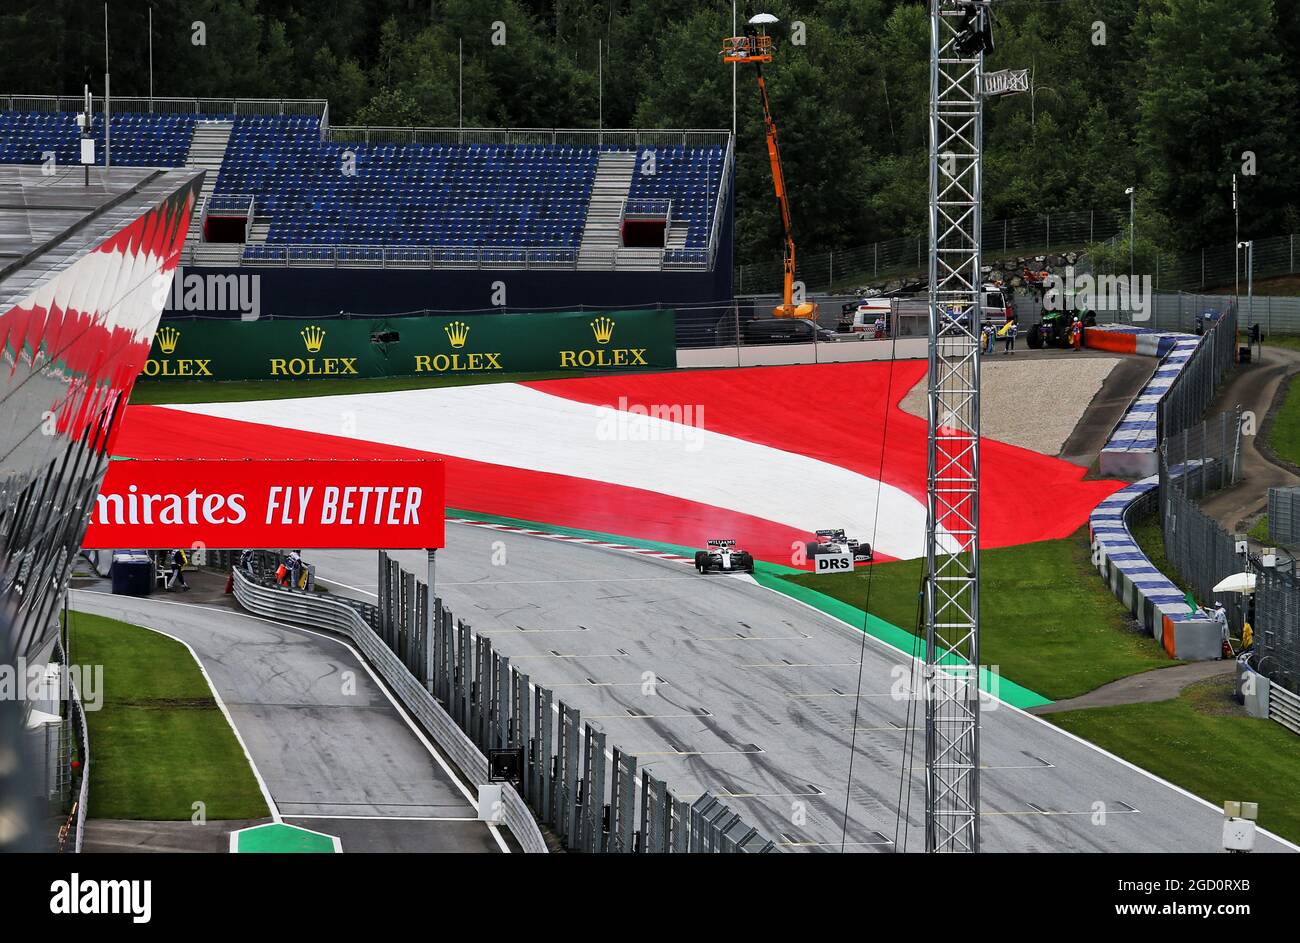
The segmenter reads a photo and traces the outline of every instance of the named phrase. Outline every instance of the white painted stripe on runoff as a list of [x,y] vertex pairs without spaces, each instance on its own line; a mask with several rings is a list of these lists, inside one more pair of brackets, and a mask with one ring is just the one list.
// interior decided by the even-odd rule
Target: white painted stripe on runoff
[[812,534],[817,528],[840,527],[895,558],[914,558],[923,555],[926,515],[924,504],[901,489],[828,462],[683,424],[565,399],[516,384],[502,384],[252,402],[173,405],[165,408],[334,436],[343,434],[343,415],[358,439],[535,471],[572,476],[659,493],[769,520]]

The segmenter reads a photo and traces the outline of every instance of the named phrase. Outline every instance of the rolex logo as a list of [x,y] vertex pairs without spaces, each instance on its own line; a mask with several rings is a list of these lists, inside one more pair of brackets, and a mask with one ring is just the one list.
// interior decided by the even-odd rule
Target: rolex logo
[[174,352],[180,337],[180,331],[170,326],[165,326],[157,332],[157,338],[159,349],[166,354],[170,354]]
[[444,327],[444,330],[447,335],[452,348],[457,349],[464,347],[470,330],[469,325],[461,321],[454,321]]
[[302,330],[300,333],[304,341],[307,351],[313,353],[320,351],[326,334],[325,330],[315,325],[310,325]]
[[592,321],[591,325],[596,341],[601,344],[607,344],[611,339],[615,327],[615,323],[613,319],[605,316],[601,316]]

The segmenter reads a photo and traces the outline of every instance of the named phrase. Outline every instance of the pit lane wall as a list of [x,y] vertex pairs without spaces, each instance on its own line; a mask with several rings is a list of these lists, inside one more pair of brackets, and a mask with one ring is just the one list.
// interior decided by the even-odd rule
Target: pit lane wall
[[1221,649],[1221,633],[1218,624],[1193,612],[1181,591],[1151,563],[1132,536],[1129,523],[1133,516],[1151,512],[1159,499],[1159,476],[1155,475],[1135,483],[1102,501],[1090,516],[1089,528],[1094,563],[1114,594],[1148,633],[1160,643],[1171,658],[1190,661],[1219,658]]
[[638,310],[634,311],[509,313],[364,318],[167,321],[156,334],[140,380],[257,380],[510,373],[524,372],[671,369],[677,366],[674,310]]

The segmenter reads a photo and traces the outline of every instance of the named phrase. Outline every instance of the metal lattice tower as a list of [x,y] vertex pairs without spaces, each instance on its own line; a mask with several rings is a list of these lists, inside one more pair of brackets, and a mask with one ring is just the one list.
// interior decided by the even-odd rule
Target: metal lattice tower
[[926,851],[931,852],[976,852],[979,846],[978,547],[980,289],[981,243],[982,52],[963,55],[954,46],[969,6],[949,0],[931,0],[929,347],[928,419],[929,423],[926,619]]

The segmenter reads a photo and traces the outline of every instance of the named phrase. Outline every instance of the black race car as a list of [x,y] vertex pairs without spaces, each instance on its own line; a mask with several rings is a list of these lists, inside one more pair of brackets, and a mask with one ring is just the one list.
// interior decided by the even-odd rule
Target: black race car
[[844,529],[816,530],[816,540],[806,543],[807,557],[811,560],[816,554],[837,552],[847,549],[852,553],[854,564],[871,562],[873,558],[872,548],[868,542],[847,538]]
[[697,551],[695,555],[695,567],[701,574],[716,570],[722,572],[754,572],[754,559],[748,551],[734,549],[736,541],[727,539],[708,540],[708,550]]

